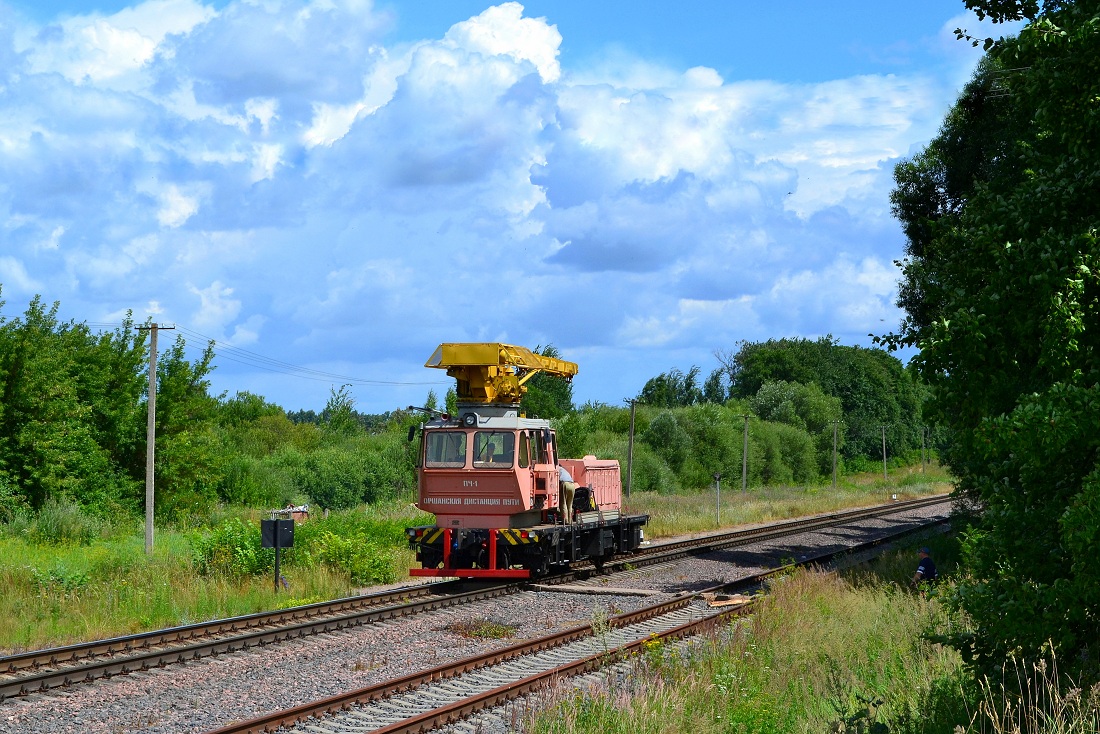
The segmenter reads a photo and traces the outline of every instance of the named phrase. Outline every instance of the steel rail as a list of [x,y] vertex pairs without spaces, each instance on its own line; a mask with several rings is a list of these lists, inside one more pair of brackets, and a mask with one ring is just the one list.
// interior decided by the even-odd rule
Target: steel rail
[[670,640],[695,635],[714,628],[731,617],[745,615],[753,609],[754,603],[750,602],[735,608],[726,609],[700,619],[690,621],[666,631],[656,632],[620,645],[612,649],[585,657],[498,687],[386,726],[372,730],[371,734],[421,734],[461,720],[482,710],[495,707],[543,688],[553,680],[582,674],[601,668],[625,658],[653,640]]
[[[639,554],[617,556],[605,564],[605,570],[612,571],[629,566],[633,568],[676,560],[691,555],[700,555],[754,542],[777,539],[826,527],[833,527],[847,521],[871,519],[944,503],[952,501],[949,495],[934,496],[853,510],[849,510],[786,521],[746,529],[715,533],[686,540],[676,541],[650,546]],[[539,581],[544,584],[563,583],[565,579],[557,577]]]
[[292,607],[276,611],[262,612],[100,640],[0,656],[0,676],[26,669],[59,664],[183,642],[219,634],[234,634],[244,630],[296,621],[325,614],[336,614],[350,610],[376,606],[421,596],[440,594],[459,585],[452,581],[405,587],[395,590]]
[[[593,625],[583,625],[571,629],[370,686],[336,695],[212,730],[209,734],[258,734],[291,727],[325,715],[334,715],[439,681],[453,678],[526,655],[562,646],[594,634]],[[555,678],[582,674],[622,658],[655,637],[660,639],[682,637],[716,626],[729,617],[744,614],[753,608],[751,603],[725,609],[660,632],[647,634],[610,650],[587,656],[551,669],[404,719],[369,731],[373,734],[406,734],[427,732],[536,690]],[[906,529],[850,547],[819,554],[814,557],[704,589],[689,596],[683,596],[611,618],[608,624],[613,628],[622,628],[659,617],[684,608],[700,595],[712,592],[758,589],[770,578],[788,573],[796,567],[827,563],[841,556],[889,543],[948,521],[941,519],[933,523]]]
[[[270,731],[321,715],[343,711],[355,705],[386,698],[398,693],[416,688],[424,684],[444,680],[530,654],[560,646],[592,635],[592,625],[580,625],[559,632],[446,664],[363,688],[332,696],[248,721],[233,724],[214,730],[210,734],[240,734],[244,732]],[[685,596],[633,612],[616,616],[608,620],[609,625],[615,628],[627,626],[689,606],[693,597]]]
[[238,651],[315,634],[338,631],[365,624],[510,594],[522,589],[526,584],[506,584],[390,606],[377,606],[359,611],[247,632],[226,638],[203,640],[162,650],[141,651],[112,660],[82,660],[76,664],[55,670],[36,672],[0,682],[0,698],[27,694],[105,677],[195,660],[203,657]]
[[[412,586],[384,592],[256,614],[27,653],[0,658],[0,702],[6,698],[182,662],[326,632],[510,594],[526,588],[527,582],[513,582],[464,591],[469,582],[456,581]],[[849,520],[896,513],[946,501],[945,496],[940,496],[822,515],[651,546],[607,563],[606,570],[659,563],[718,550],[734,545],[782,537]],[[538,580],[542,583],[565,583],[587,575],[589,570],[583,567]],[[393,606],[384,606],[393,601],[403,602]],[[411,600],[426,596],[427,600]]]

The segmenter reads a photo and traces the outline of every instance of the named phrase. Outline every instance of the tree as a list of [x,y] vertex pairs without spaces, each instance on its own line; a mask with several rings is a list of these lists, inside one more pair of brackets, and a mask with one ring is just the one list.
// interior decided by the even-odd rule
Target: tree
[[343,385],[338,389],[330,387],[330,396],[322,413],[322,425],[326,432],[334,436],[347,437],[353,435],[362,429],[354,408],[355,402],[348,390],[349,385]]
[[675,415],[668,411],[663,411],[653,420],[645,431],[639,437],[652,448],[654,452],[664,460],[674,472],[678,472],[687,458],[692,447],[691,438],[678,421]]
[[803,430],[812,438],[817,458],[817,470],[823,474],[829,471],[832,461],[834,423],[841,424],[840,436],[844,435],[844,417],[840,399],[826,394],[815,382],[807,385],[779,380],[764,383],[749,403],[754,413],[763,420],[786,424]]
[[[223,443],[214,430],[219,412],[219,399],[209,393],[210,383],[208,377],[213,368],[213,343],[207,344],[198,360],[192,363],[186,357],[186,342],[181,335],[157,360],[157,376],[155,477],[157,517],[172,519],[201,511],[218,499],[218,488],[223,480],[228,457]],[[134,470],[144,476],[144,441],[141,458]]]
[[129,460],[139,446],[139,414],[135,408],[143,387],[135,367],[145,355],[140,339],[129,320],[117,332],[93,336],[84,324],[58,322],[56,303],[48,310],[36,296],[21,318],[10,321],[0,318],[0,478],[32,506],[39,507],[50,497],[65,497],[108,514],[136,495],[134,482],[127,472]]
[[[561,417],[574,410],[572,395],[572,384],[570,380],[543,372],[537,372],[526,384],[527,390],[521,402],[521,408],[527,415],[551,419]],[[546,357],[561,359],[560,351],[551,344],[543,348],[536,347],[536,353]]]
[[940,308],[951,289],[955,288],[955,269],[944,266],[958,253],[951,249],[944,250],[945,241],[935,236],[957,218],[979,186],[1003,188],[1010,186],[1024,174],[1021,152],[1026,145],[1026,132],[1029,120],[1012,95],[1005,93],[1004,81],[1009,73],[995,58],[987,57],[980,64],[947,117],[936,139],[912,159],[898,163],[894,173],[896,186],[891,195],[892,210],[901,223],[906,237],[906,259],[901,262],[905,274],[900,284],[898,305],[908,313],[902,327],[900,344],[915,346],[921,332],[940,317]]
[[881,427],[886,425],[888,450],[893,455],[919,447],[923,420],[922,415],[923,389],[897,359],[884,350],[840,345],[830,336],[817,339],[782,339],[756,343],[743,342],[738,353],[721,354],[725,368],[731,376],[733,397],[753,399],[766,383],[780,381],[805,385],[817,384],[825,395],[839,399],[843,411],[845,428],[844,456],[873,456],[881,452]]
[[439,402],[438,397],[433,388],[429,390],[422,406],[430,411],[439,410]]
[[730,397],[728,381],[726,375],[726,371],[722,368],[717,368],[710,373],[704,384],[702,394],[702,402],[723,404]]
[[246,391],[236,393],[233,398],[222,401],[217,412],[219,421],[222,425],[231,426],[240,426],[255,422],[266,416],[286,417],[286,413],[281,407],[269,402],[262,397]]
[[[1008,655],[1040,656],[1047,641],[1053,644],[1063,671],[1100,679],[1100,586],[1095,564],[1100,508],[1100,148],[1095,144],[1100,128],[1095,102],[1100,93],[1100,5],[1094,2],[1013,2],[990,0],[966,4],[996,20],[1032,18],[1017,38],[986,42],[990,54],[923,155],[898,170],[894,204],[909,239],[901,292],[908,318],[887,343],[919,345],[916,367],[933,392],[932,410],[954,435],[946,458],[958,480],[958,493],[978,511],[965,534],[964,557],[968,573],[958,586],[957,600],[977,625],[973,646],[979,666],[992,673]],[[943,207],[944,181],[954,181],[950,207]]]
[[666,408],[691,406],[703,400],[703,392],[698,385],[698,376],[701,369],[697,366],[692,366],[686,374],[676,368],[648,380],[639,394],[637,400],[647,405]]

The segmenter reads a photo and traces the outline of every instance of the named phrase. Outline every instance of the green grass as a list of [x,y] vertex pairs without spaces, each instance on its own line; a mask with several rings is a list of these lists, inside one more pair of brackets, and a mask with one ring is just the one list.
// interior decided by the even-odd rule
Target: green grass
[[[152,558],[144,554],[143,525],[139,519],[105,521],[88,518],[74,506],[62,503],[44,509],[36,516],[22,514],[0,527],[0,654],[126,634],[346,596],[366,585],[404,579],[415,562],[402,534],[405,527],[432,522],[432,517],[416,510],[408,497],[311,520],[297,527],[295,547],[285,552],[282,572],[290,583],[290,592],[275,593],[270,570],[251,575],[255,568],[271,569],[270,550],[264,555],[251,547],[263,511],[243,508],[221,508],[200,526],[157,528]],[[847,478],[835,493],[830,487],[753,489],[744,495],[723,487],[723,526],[756,523],[883,501],[895,491],[899,498],[947,490],[943,474],[929,474],[940,483],[924,483],[919,475],[897,471],[892,485],[870,476]],[[665,495],[639,493],[629,499],[628,510],[651,514],[648,538],[711,530],[715,527],[712,492]]]
[[[774,487],[750,489],[743,493],[739,484],[724,480],[721,489],[721,527],[771,522],[795,517],[887,502],[894,496],[901,500],[951,491],[950,477],[938,467],[931,467],[927,474],[921,473],[918,466],[892,470],[889,480],[884,481],[881,474],[869,473],[841,478],[835,491],[830,484],[807,487]],[[662,494],[654,492],[636,492],[623,503],[627,512],[651,515],[645,531],[647,537],[652,539],[717,530],[715,491],[711,491]]]
[[[136,519],[127,525],[109,527],[109,536],[83,536],[88,542],[44,543],[33,520],[5,525],[0,536],[0,655],[245,614],[347,596],[355,593],[363,574],[376,574],[389,581],[404,577],[414,558],[404,543],[403,527],[426,519],[405,501],[312,519],[297,528],[295,548],[287,551],[281,571],[291,585],[289,591],[274,592],[272,571],[254,575],[199,573],[194,562],[194,540],[208,530],[157,529],[152,557],[145,556],[143,526]],[[219,520],[254,522],[264,514],[251,509],[219,516]]]
[[459,636],[476,639],[507,639],[515,636],[517,625],[513,625],[491,617],[477,617],[470,619],[460,620],[449,625],[448,629]]
[[953,733],[956,725],[970,722],[965,704],[967,676],[957,653],[925,639],[925,634],[958,624],[935,599],[892,585],[869,585],[818,571],[798,571],[776,582],[757,613],[688,648],[666,648],[662,643],[648,643],[629,688],[595,686],[584,694],[567,694],[551,709],[535,718],[532,730],[538,734],[578,734],[585,732],[648,734],[743,732],[874,732],[876,723],[897,734]]

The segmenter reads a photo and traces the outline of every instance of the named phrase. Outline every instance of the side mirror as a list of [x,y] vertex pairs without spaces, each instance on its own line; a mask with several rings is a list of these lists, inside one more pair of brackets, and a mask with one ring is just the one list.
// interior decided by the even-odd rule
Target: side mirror
[[412,442],[415,437],[417,426],[410,426],[407,437],[407,442]]

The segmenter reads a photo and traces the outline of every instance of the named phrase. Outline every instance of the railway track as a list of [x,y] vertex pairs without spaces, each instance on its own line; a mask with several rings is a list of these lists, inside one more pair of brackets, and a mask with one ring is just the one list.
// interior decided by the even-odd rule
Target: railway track
[[281,610],[250,615],[51,649],[29,652],[0,658],[0,701],[7,698],[117,675],[164,666],[327,632],[334,632],[361,625],[509,594],[521,589],[523,584],[497,584],[470,589],[470,584],[442,582]]
[[[466,581],[425,584],[368,595],[110,639],[0,657],[0,700],[126,673],[130,673],[281,642],[315,634],[335,632],[357,626],[516,593],[527,587],[527,582],[480,584]],[[688,540],[652,545],[635,554],[606,561],[604,572],[667,562],[690,555],[707,553],[742,544],[783,537],[841,523],[892,514],[948,501],[944,495],[822,515],[754,528],[716,533]],[[564,583],[592,575],[593,567],[580,564],[570,570],[538,580],[544,584]]]
[[555,680],[578,675],[607,666],[636,653],[649,643],[700,634],[734,617],[750,613],[756,601],[716,609],[701,601],[703,595],[761,590],[768,579],[799,566],[827,563],[839,555],[869,549],[915,532],[911,528],[863,544],[822,554],[732,582],[718,585],[609,619],[606,627],[584,625],[385,682],[216,729],[208,734],[257,734],[279,730],[308,731],[323,734],[423,734],[547,687]]
[[[620,556],[604,564],[604,571],[614,571],[673,561],[688,556],[709,553],[748,543],[766,540],[773,540],[851,521],[870,519],[949,502],[948,495],[936,495],[902,502],[830,513],[738,530],[724,531],[684,540],[668,542],[650,546],[630,555]],[[541,581],[545,583],[564,583],[576,576],[565,576]]]

